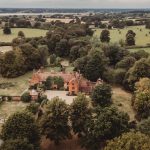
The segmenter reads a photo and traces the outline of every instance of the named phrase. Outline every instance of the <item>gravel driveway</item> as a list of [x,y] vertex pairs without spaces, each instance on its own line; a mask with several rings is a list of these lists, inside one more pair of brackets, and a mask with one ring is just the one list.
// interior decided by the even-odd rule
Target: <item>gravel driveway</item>
[[48,99],[51,100],[53,98],[58,96],[60,98],[66,101],[67,104],[71,104],[73,101],[73,99],[77,96],[69,96],[65,95],[69,92],[65,91],[55,91],[49,90],[44,93],[46,94]]

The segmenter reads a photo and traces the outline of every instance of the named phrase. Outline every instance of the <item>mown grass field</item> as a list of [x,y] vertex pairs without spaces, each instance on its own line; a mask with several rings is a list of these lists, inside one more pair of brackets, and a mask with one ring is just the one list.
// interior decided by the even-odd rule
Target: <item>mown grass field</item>
[[22,28],[12,28],[11,30],[12,34],[10,35],[4,35],[3,33],[3,29],[0,29],[0,42],[10,42],[15,38],[17,37],[19,31],[23,31],[26,37],[34,37],[45,36],[47,31],[48,30],[36,29]]
[[[136,45],[139,46],[144,46],[148,44],[150,44],[150,30],[145,28],[145,26],[135,26],[131,27],[127,27],[123,29],[117,30],[119,29],[114,29],[110,30],[111,43],[112,41],[113,43],[116,42],[118,43],[121,39],[125,40],[126,36],[126,34],[128,31],[129,30],[133,30],[136,34]],[[99,39],[102,30],[104,29],[94,29],[95,31],[94,36],[98,37]],[[141,32],[140,30],[141,28]],[[147,37],[146,35],[147,33]]]
[[150,47],[148,48],[141,48],[131,49],[127,49],[131,52],[135,52],[140,50],[144,50],[146,52],[150,54]]

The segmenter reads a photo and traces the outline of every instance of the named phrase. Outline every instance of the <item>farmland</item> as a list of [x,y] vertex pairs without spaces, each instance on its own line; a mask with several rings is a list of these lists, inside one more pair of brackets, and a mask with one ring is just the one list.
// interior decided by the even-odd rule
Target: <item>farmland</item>
[[[137,47],[138,46],[147,46],[145,45],[150,44],[150,30],[145,28],[145,26],[134,26],[130,27],[127,27],[123,29],[113,29],[108,31],[110,31],[110,35],[111,41],[112,43],[117,42],[122,39],[123,40],[125,40],[126,34],[128,31],[129,30],[133,30],[136,34],[136,39],[135,39]],[[95,31],[94,36],[98,37],[99,39],[100,35],[100,34],[103,29],[94,29]]]
[[17,37],[19,31],[23,31],[26,37],[34,37],[45,36],[47,31],[47,30],[36,29],[22,28],[12,28],[11,30],[12,34],[10,35],[4,35],[3,33],[3,29],[0,29],[0,42],[10,42],[15,38]]

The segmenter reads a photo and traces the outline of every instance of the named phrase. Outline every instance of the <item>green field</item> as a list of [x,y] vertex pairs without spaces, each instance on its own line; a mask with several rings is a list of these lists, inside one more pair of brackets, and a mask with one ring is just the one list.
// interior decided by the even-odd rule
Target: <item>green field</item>
[[[121,39],[125,40],[125,37],[128,30],[133,30],[136,34],[136,45],[139,46],[144,46],[148,44],[150,44],[150,30],[145,28],[145,26],[134,26],[132,27],[127,27],[123,29],[120,29],[121,33],[122,34],[119,34],[119,30],[118,29],[114,29],[110,30],[111,43],[112,42],[119,42],[120,38]],[[101,34],[102,29],[94,29],[95,31],[94,36],[98,37],[99,38],[100,36],[100,32]],[[139,30],[142,29],[142,31]],[[147,33],[147,37],[146,35]]]
[[0,42],[10,42],[15,38],[17,37],[19,31],[23,31],[26,37],[34,37],[45,36],[47,31],[48,30],[36,29],[22,28],[12,28],[11,30],[12,34],[10,35],[4,35],[3,33],[3,29],[0,29]]
[[144,51],[149,53],[150,55],[150,47],[148,48],[141,48],[131,49],[127,49],[131,52],[136,52],[140,50],[144,50]]

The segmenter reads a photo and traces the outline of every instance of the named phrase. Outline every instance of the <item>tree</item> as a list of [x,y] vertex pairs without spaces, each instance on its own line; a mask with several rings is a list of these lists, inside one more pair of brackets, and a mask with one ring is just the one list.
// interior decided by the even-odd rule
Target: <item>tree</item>
[[39,131],[37,126],[34,120],[34,119],[29,113],[25,112],[19,112],[21,113],[16,113],[10,116],[3,126],[1,134],[2,138],[4,141],[14,139],[27,139],[28,142],[33,145],[35,149],[39,147],[39,139],[40,141]]
[[110,41],[110,34],[109,30],[103,30],[101,33],[100,38],[101,42],[105,42],[109,43]]
[[31,100],[31,96],[29,92],[27,92],[23,93],[23,95],[21,97],[21,101],[26,102],[30,102]]
[[148,78],[141,78],[143,79],[139,79],[141,80],[135,84],[136,91],[135,92],[135,97],[133,101],[133,105],[137,113],[137,117],[141,119],[142,118],[148,118],[150,115],[150,79]]
[[126,114],[117,110],[115,107],[104,107],[106,108],[97,107],[96,109],[95,107],[95,112],[90,122],[85,122],[86,130],[86,131],[82,137],[80,138],[81,142],[81,145],[87,149],[88,150],[97,150],[101,148],[102,146],[106,141],[107,140],[112,139],[117,136],[118,136],[127,131],[128,131],[128,126],[129,116]]
[[131,30],[129,30],[126,35],[126,44],[129,46],[135,45],[135,38],[136,34]]
[[25,68],[24,63],[25,61],[21,52],[19,49],[14,50],[16,51],[12,51],[6,52],[3,56],[3,63],[1,65],[1,73],[3,77],[14,77],[24,74],[26,70],[26,66]]
[[81,94],[79,94],[73,101],[73,102],[70,107],[71,110],[70,117],[72,123],[72,127],[75,134],[78,134],[79,137],[82,136],[83,132],[84,134],[85,128],[85,122],[89,120],[90,120],[92,113],[91,115],[91,110],[89,106],[89,101],[85,95]]
[[50,55],[50,64],[55,64],[56,60],[56,56],[57,57],[55,54],[51,54],[53,55]]
[[26,70],[31,70],[41,67],[41,59],[39,50],[35,48],[30,44],[26,43],[28,44],[23,44],[19,46],[23,56],[25,60],[25,64],[23,65],[28,69]]
[[57,43],[55,49],[55,53],[56,51],[57,56],[62,57],[68,56],[69,54],[69,48],[70,50],[67,39],[61,39],[60,42]]
[[48,57],[49,53],[48,48],[46,45],[41,45],[43,46],[39,46],[38,48],[40,56],[40,61],[41,59],[40,63],[43,67],[47,66],[48,63],[47,62]]
[[57,88],[60,89],[64,87],[64,79],[63,78],[59,76],[60,77],[55,76],[54,78],[53,76],[53,82],[56,86],[57,84]]
[[127,56],[125,57],[120,61],[116,64],[116,68],[122,68],[127,70],[133,66],[136,61],[137,60],[133,57],[131,56]]
[[18,37],[25,38],[25,35],[23,31],[19,31],[18,33]]
[[125,49],[116,44],[112,44],[108,45],[104,45],[102,48],[102,50],[103,50],[105,55],[106,55],[107,58],[108,56],[110,63],[110,65],[116,65],[116,63],[117,63],[123,59],[123,58],[129,54],[129,52]]
[[80,70],[84,77],[88,79],[88,80],[95,81],[93,82],[97,81],[98,78],[102,78],[103,76],[103,74],[106,69],[107,64],[107,60],[103,53],[101,51],[97,50],[91,50],[89,54],[88,55],[88,56],[83,57],[76,60],[75,65],[76,70]]
[[129,90],[134,91],[134,87],[136,82],[141,78],[148,77],[149,79],[150,75],[150,56],[149,58],[145,59],[147,58],[143,58],[138,61],[136,61],[134,65],[129,69],[125,76],[124,85],[125,88]]
[[11,29],[7,26],[5,26],[3,30],[3,33],[7,35],[11,34]]
[[53,78],[49,76],[46,80],[45,85],[47,90],[50,90],[53,83]]
[[30,103],[26,108],[27,111],[35,115],[38,111],[39,109],[40,104],[38,103],[32,102],[34,103]]
[[[113,79],[114,83],[121,85],[123,84],[123,82],[126,72],[126,70],[121,68],[117,68],[119,69],[115,69],[113,73]],[[112,74],[111,73],[111,75],[112,75]]]
[[130,53],[130,56],[135,58],[136,60],[140,60],[142,58],[148,58],[149,57],[149,53],[145,52],[147,51],[141,50],[136,51],[138,52],[134,52]]
[[112,93],[111,87],[107,84],[103,83],[104,84],[100,84],[96,86],[92,92],[91,97],[92,101],[97,104],[101,106],[106,106],[111,103],[111,99]]
[[142,133],[147,135],[150,136],[150,116],[148,119],[142,120],[138,126],[138,130]]
[[36,150],[33,145],[28,142],[27,140],[23,139],[13,139],[15,140],[12,139],[10,140],[6,140],[2,145],[0,149],[3,150]]
[[80,57],[79,51],[80,47],[78,44],[77,46],[73,46],[70,51],[70,58],[73,62],[74,61],[78,58]]
[[146,29],[150,29],[150,20],[146,21],[146,27],[145,25]]
[[123,150],[121,149],[130,150],[149,150],[150,145],[150,141],[149,137],[139,132],[127,132],[129,133],[124,133],[123,135],[119,137],[114,139],[114,140],[109,141],[107,145],[104,149],[105,150]]
[[46,112],[40,121],[41,133],[45,136],[51,140],[55,142],[55,143],[57,146],[60,142],[61,141],[71,137],[70,130],[70,126],[68,124],[68,120],[69,114],[68,105],[63,101],[57,97],[55,97],[48,103],[47,107]]

